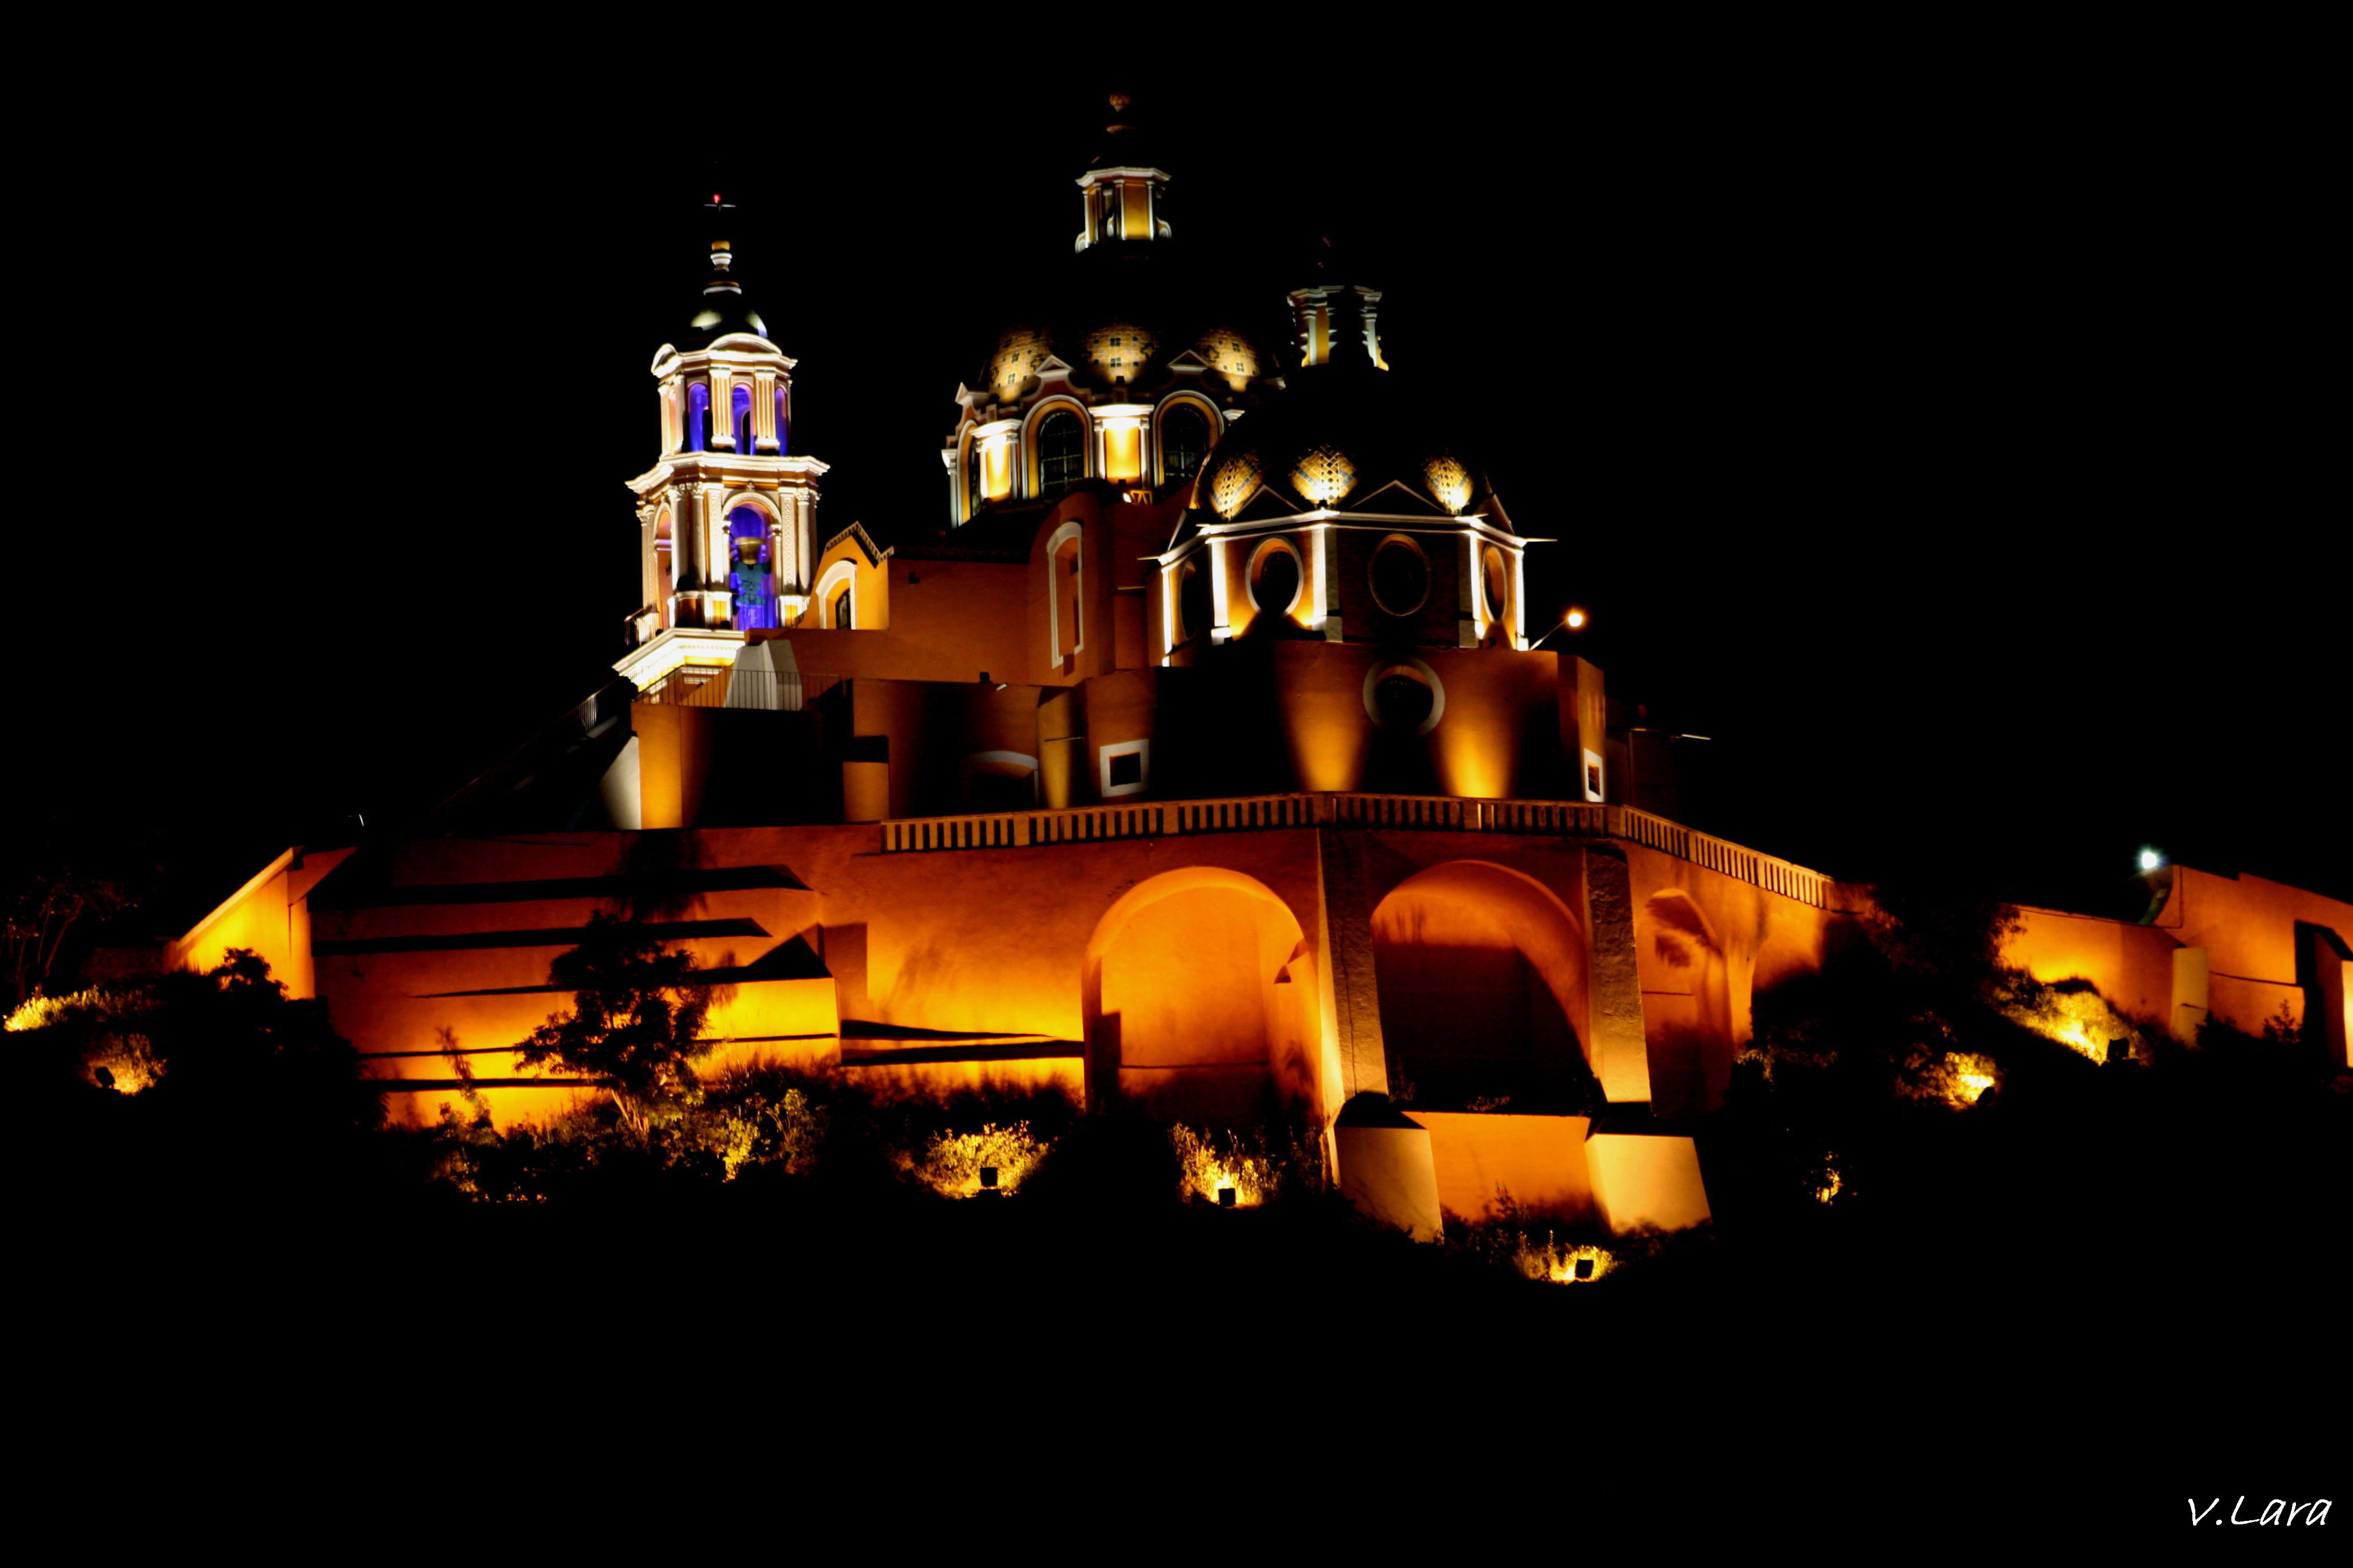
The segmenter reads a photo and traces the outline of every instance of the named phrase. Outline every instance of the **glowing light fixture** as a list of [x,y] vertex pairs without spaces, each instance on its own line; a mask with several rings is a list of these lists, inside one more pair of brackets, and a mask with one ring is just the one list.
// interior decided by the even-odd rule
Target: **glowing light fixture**
[[993,1165],[980,1167],[978,1173],[979,1184],[983,1191],[996,1191],[998,1185],[999,1168]]
[[1235,1208],[1238,1199],[1237,1189],[1231,1185],[1220,1185],[1217,1191],[1217,1199],[1219,1206],[1222,1208]]
[[1587,622],[1587,615],[1582,609],[1572,607],[1567,613],[1564,618],[1564,626],[1572,630],[1581,628]]
[[2161,868],[2164,864],[2163,857],[2156,849],[2145,847],[2138,854],[2138,868],[2144,873],[2152,872]]

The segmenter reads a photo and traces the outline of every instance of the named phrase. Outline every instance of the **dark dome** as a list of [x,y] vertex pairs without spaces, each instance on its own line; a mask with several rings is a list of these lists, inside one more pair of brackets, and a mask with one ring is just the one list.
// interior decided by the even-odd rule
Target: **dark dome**
[[1226,432],[1204,464],[1193,503],[1230,521],[1265,491],[1283,511],[1363,504],[1390,483],[1401,484],[1446,514],[1477,510],[1493,494],[1485,474],[1443,420],[1431,418],[1432,400],[1398,373],[1341,363],[1293,370],[1283,390],[1273,394]]
[[689,352],[709,346],[712,342],[729,333],[748,332],[768,337],[766,326],[740,287],[730,279],[706,288],[699,306],[676,346]]

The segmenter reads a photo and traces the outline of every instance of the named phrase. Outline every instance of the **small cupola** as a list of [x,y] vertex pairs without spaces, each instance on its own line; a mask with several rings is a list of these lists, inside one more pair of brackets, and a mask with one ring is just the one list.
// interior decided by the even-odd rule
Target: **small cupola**
[[1170,177],[1153,160],[1128,112],[1132,100],[1122,92],[1110,95],[1111,122],[1104,128],[1108,144],[1077,180],[1084,203],[1084,225],[1073,246],[1079,253],[1103,247],[1126,248],[1170,237],[1170,227],[1162,214],[1163,190]]

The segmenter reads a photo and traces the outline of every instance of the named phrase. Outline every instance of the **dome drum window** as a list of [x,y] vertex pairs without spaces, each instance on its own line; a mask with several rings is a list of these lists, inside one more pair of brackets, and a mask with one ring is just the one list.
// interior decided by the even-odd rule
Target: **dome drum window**
[[1251,557],[1248,575],[1248,587],[1252,605],[1262,614],[1277,617],[1292,616],[1304,595],[1305,577],[1303,563],[1295,548],[1286,540],[1275,539],[1261,543]]
[[1208,420],[1196,405],[1178,403],[1167,406],[1159,418],[1159,429],[1162,483],[1175,486],[1194,479],[1208,453],[1210,439]]
[[1430,566],[1420,547],[1404,535],[1391,535],[1382,541],[1373,552],[1368,574],[1369,584],[1377,606],[1386,615],[1402,618],[1418,613],[1428,600],[1430,584]]
[[1038,426],[1039,493],[1055,495],[1086,477],[1086,433],[1078,414],[1060,409],[1047,416]]

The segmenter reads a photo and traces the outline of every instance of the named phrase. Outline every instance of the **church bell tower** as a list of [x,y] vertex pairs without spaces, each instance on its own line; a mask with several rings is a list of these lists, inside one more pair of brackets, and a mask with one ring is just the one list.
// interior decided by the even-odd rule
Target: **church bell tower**
[[628,482],[638,500],[642,603],[629,619],[633,649],[615,668],[646,689],[683,665],[725,666],[759,633],[792,626],[807,604],[816,550],[817,481],[828,466],[793,450],[791,375],[796,362],[778,350],[735,269],[733,204],[716,191],[703,205],[712,237],[699,306],[677,340],[659,348],[649,369],[657,383],[660,458],[653,468]]

